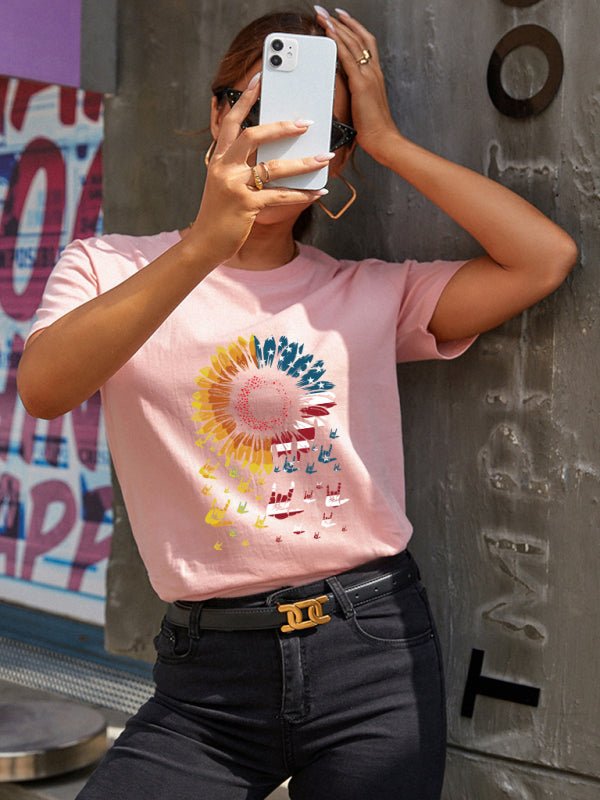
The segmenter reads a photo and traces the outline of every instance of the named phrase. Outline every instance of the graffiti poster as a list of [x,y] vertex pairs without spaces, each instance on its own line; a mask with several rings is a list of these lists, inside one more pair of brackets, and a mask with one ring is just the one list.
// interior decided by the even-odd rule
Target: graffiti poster
[[112,498],[109,460],[98,393],[68,414],[49,421],[36,419],[27,414],[17,395],[16,374],[24,344],[49,275],[62,249],[69,241],[98,234],[102,226],[102,96],[76,89],[0,77],[0,599],[96,623],[104,623],[105,574],[112,530]]

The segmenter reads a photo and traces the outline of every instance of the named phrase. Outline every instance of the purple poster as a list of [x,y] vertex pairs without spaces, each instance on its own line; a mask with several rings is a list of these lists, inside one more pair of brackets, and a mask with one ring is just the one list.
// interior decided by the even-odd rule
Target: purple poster
[[72,412],[51,421],[34,419],[26,413],[16,393],[16,371],[25,340],[50,272],[62,248],[74,238],[86,238],[101,231],[102,169],[102,96],[76,89],[0,77],[0,584],[0,598],[99,624],[104,622],[105,572],[112,529],[112,498],[109,461],[98,394]]
[[80,85],[81,11],[81,0],[7,0],[3,0],[1,7],[0,40],[0,73],[75,87]]

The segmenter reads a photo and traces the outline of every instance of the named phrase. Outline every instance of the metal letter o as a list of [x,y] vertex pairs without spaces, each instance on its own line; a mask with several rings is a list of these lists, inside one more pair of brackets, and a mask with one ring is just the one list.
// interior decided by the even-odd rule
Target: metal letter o
[[[502,114],[515,118],[522,119],[539,114],[548,107],[558,92],[562,79],[564,68],[564,61],[561,47],[558,41],[550,31],[538,25],[528,24],[512,29],[496,45],[489,62],[487,74],[488,92],[493,103]],[[506,92],[501,82],[501,71],[503,62],[511,51],[526,45],[537,48],[543,52],[549,63],[549,74],[543,87],[532,98],[520,99],[512,97]]]

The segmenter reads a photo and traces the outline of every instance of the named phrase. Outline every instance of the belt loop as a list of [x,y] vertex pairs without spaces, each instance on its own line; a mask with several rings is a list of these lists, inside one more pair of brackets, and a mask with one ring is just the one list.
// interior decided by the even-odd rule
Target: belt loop
[[411,569],[417,580],[421,579],[419,568],[414,558],[407,548],[406,553],[408,558],[411,565]]
[[354,616],[354,608],[340,582],[336,576],[333,576],[326,579],[326,581],[338,602],[343,612],[344,618],[346,620]]
[[190,612],[188,627],[190,639],[200,639],[200,617],[204,603],[201,601],[195,601],[192,605]]

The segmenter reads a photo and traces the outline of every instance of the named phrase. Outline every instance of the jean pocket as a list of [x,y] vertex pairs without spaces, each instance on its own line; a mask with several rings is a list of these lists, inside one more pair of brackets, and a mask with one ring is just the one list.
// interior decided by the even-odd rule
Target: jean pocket
[[397,591],[366,602],[355,607],[355,614],[350,620],[356,632],[365,640],[373,644],[388,645],[402,647],[411,647],[432,639],[434,635],[433,624],[424,586],[418,581]]
[[164,663],[180,663],[191,659],[196,653],[196,646],[197,642],[190,637],[188,628],[174,624],[165,616],[162,621],[159,633],[154,637],[153,642],[158,660]]

